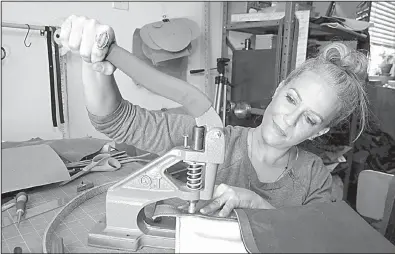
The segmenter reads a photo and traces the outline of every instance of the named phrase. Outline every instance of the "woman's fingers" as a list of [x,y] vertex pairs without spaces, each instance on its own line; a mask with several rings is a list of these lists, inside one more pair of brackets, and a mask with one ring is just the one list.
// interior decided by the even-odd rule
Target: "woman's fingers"
[[103,73],[105,75],[110,75],[115,72],[116,69],[114,65],[107,61],[103,61],[102,63],[104,67],[103,68],[102,74]]
[[114,32],[112,28],[106,25],[97,25],[96,28],[95,37],[95,41],[93,46],[92,49],[91,59],[92,63],[103,61],[108,51],[111,44],[111,43],[115,41],[115,36]]
[[61,30],[59,35],[60,37],[59,39],[62,45],[69,48],[69,39],[72,27],[72,20],[76,18],[76,16],[75,15],[71,15],[63,22],[61,26]]
[[226,202],[229,197],[229,186],[225,184],[219,184],[215,189],[213,196],[213,200],[206,206],[200,210],[201,213],[206,214],[212,213],[220,209]]
[[230,215],[234,208],[236,208],[236,201],[235,203],[233,199],[228,199],[225,204],[221,210],[218,215],[221,217],[228,217]]
[[80,54],[83,60],[89,63],[91,62],[92,47],[93,47],[95,41],[96,31],[96,26],[98,23],[96,20],[92,19],[88,20],[86,20],[83,31],[81,41],[80,50]]
[[79,51],[81,43],[82,37],[83,32],[86,19],[85,17],[81,16],[82,17],[77,17],[73,19],[72,18],[71,30],[68,43],[69,44],[69,48],[74,51]]
[[111,75],[115,70],[116,69],[114,65],[107,61],[103,61],[101,62],[97,62],[92,64],[92,68],[93,70],[101,73],[105,75]]
[[214,199],[206,206],[199,211],[203,214],[210,214],[220,209],[225,204],[226,200],[226,199],[223,195]]
[[115,40],[115,34],[112,28],[107,25],[103,25],[94,19],[89,19],[83,16],[79,16],[71,15],[62,23],[61,28],[59,42],[66,48],[79,53],[81,57],[85,62],[92,63],[92,69],[105,75],[111,75],[117,68],[109,62],[104,60],[108,52],[110,46]]

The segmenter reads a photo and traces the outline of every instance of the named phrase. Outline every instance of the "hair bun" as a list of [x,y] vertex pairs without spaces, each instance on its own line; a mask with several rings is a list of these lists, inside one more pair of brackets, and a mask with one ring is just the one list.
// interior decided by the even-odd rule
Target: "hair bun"
[[320,53],[320,57],[325,60],[333,64],[346,71],[349,75],[351,74],[361,81],[365,81],[367,74],[368,61],[366,56],[362,53],[355,50],[350,49],[348,46],[343,43],[339,42],[334,42],[324,47],[323,47]]

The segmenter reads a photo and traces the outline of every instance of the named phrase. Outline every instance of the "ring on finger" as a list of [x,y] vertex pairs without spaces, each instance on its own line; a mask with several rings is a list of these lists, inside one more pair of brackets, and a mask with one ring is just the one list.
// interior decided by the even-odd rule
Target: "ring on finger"
[[96,36],[96,47],[101,50],[102,50],[108,46],[109,46],[109,35],[107,31],[105,31]]

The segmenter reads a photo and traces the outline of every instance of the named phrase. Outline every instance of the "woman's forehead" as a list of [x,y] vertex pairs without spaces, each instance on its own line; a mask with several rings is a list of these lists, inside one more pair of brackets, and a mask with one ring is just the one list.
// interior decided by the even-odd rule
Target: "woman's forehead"
[[291,81],[287,87],[287,89],[291,89],[295,91],[300,98],[303,103],[311,110],[317,113],[322,116],[326,120],[334,116],[338,111],[340,103],[335,87],[331,85],[320,75],[310,71],[306,71],[298,77]]

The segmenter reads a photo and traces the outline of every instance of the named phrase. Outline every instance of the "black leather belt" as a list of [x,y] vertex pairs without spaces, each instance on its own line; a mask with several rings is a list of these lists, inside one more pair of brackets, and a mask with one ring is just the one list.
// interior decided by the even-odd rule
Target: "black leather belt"
[[55,42],[55,58],[56,80],[56,86],[55,84],[53,56],[52,45],[52,35],[55,28],[47,26],[45,26],[46,36],[47,40],[48,60],[49,68],[50,90],[51,111],[53,127],[58,127],[57,119],[56,106],[56,94],[55,89],[57,89],[58,95],[57,93],[58,105],[59,111],[60,123],[64,123],[63,104],[61,92],[60,64],[59,61],[59,48]]

